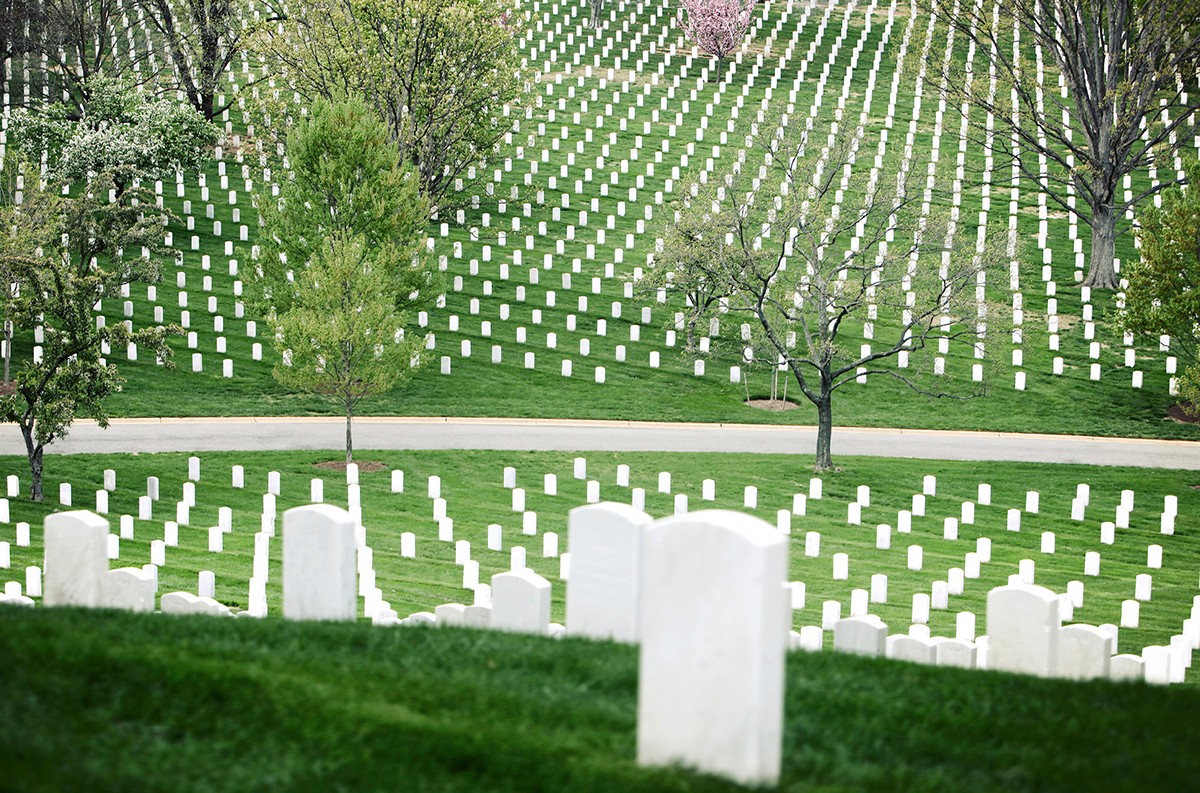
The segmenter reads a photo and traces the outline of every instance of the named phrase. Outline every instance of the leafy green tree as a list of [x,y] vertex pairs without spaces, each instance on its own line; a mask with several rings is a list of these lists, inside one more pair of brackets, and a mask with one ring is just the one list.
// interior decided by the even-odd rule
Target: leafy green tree
[[1141,259],[1128,265],[1124,324],[1128,331],[1152,336],[1169,335],[1171,339],[1170,349],[1184,365],[1179,376],[1179,391],[1184,400],[1183,409],[1194,415],[1200,414],[1200,161],[1193,160],[1186,167],[1188,188],[1174,187],[1163,192],[1161,208],[1149,208],[1140,215]]
[[166,327],[131,329],[123,323],[99,325],[93,314],[93,307],[119,293],[120,286],[134,281],[155,282],[160,274],[156,260],[141,253],[169,254],[163,243],[163,215],[149,210],[155,197],[142,187],[128,188],[112,202],[108,197],[116,190],[111,173],[96,174],[75,197],[62,196],[59,183],[43,186],[32,170],[25,174],[20,204],[14,192],[0,207],[0,226],[6,241],[0,252],[0,271],[14,287],[5,296],[4,315],[20,329],[38,330],[30,356],[19,360],[14,377],[0,396],[0,419],[18,424],[24,438],[31,475],[31,498],[37,502],[43,499],[42,477],[44,448],[66,435],[77,417],[90,417],[107,426],[104,398],[119,390],[123,381],[105,356],[135,343],[141,354],[152,355],[170,365],[166,336],[178,329]]
[[164,245],[163,230],[169,218],[145,183],[180,168],[198,168],[210,154],[216,130],[188,107],[144,97],[128,86],[100,75],[82,82],[87,98],[81,108],[58,103],[35,113],[15,111],[10,126],[15,151],[30,161],[45,161],[46,176],[25,172],[20,198],[14,188],[0,204],[0,232],[6,237],[0,268],[11,287],[4,296],[4,315],[21,333],[34,336],[30,358],[21,361],[0,402],[0,419],[19,424],[24,438],[32,476],[31,497],[41,501],[44,448],[65,435],[76,417],[94,417],[103,427],[108,422],[102,401],[121,387],[122,380],[106,356],[135,344],[140,352],[170,363],[166,337],[180,330],[172,326],[135,329],[121,322],[111,326],[96,322],[94,308],[132,282],[154,283],[160,278],[159,260],[175,253]]
[[504,105],[518,102],[524,87],[515,27],[502,0],[301,0],[276,31],[258,45],[258,54],[305,97],[332,100],[348,97],[364,100],[385,123],[399,146],[401,157],[417,169],[423,194],[440,203],[457,177],[491,151],[513,124],[499,112]]
[[384,124],[362,102],[329,103],[319,99],[289,137],[288,154],[294,177],[283,185],[278,200],[262,193],[257,197],[263,227],[260,252],[253,274],[261,307],[276,331],[276,346],[283,359],[274,374],[286,386],[327,396],[346,412],[346,461],[352,460],[352,417],[360,399],[384,392],[402,382],[422,360],[423,339],[408,330],[413,311],[436,300],[442,283],[423,255],[430,206],[419,194],[418,177],[401,157]]
[[285,386],[326,396],[343,408],[346,416],[346,462],[353,460],[352,418],[360,400],[385,392],[407,378],[424,347],[424,338],[407,332],[408,314],[396,308],[395,294],[386,263],[373,253],[362,237],[337,231],[324,239],[305,268],[297,274],[292,308],[277,317],[278,344],[284,360],[273,369],[276,379]]

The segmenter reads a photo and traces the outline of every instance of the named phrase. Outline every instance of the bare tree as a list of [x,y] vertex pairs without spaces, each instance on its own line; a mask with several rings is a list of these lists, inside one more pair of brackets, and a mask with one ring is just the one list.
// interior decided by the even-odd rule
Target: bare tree
[[45,34],[41,48],[50,66],[49,73],[42,77],[50,82],[49,97],[56,98],[60,90],[69,103],[82,110],[92,98],[89,86],[95,84],[94,78],[100,76],[116,78],[127,84],[146,84],[156,76],[151,50],[145,46],[145,36],[135,27],[120,0],[46,0],[44,4]]
[[44,34],[45,15],[43,4],[37,0],[0,0],[0,85],[7,82],[6,64],[9,58],[38,51]]
[[590,24],[593,29],[598,29],[603,23],[603,12],[604,0],[589,0],[590,10]]
[[[898,175],[894,188],[853,168],[862,130],[844,131],[818,152],[810,152],[805,135],[796,141],[774,139],[756,173],[740,164],[720,179],[695,189],[666,228],[652,281],[687,292],[700,283],[722,296],[692,318],[724,316],[738,328],[712,341],[711,354],[731,357],[744,365],[758,362],[787,371],[818,413],[817,470],[830,470],[834,393],[848,384],[874,376],[887,376],[929,396],[970,396],[912,356],[933,341],[976,343],[984,311],[975,294],[977,278],[993,257],[986,251],[961,254],[952,249],[952,225],[926,195],[911,189],[905,172]],[[852,331],[862,333],[858,341],[849,340]]]
[[[140,4],[162,36],[170,57],[179,84],[192,106],[209,120],[216,118],[233,104],[236,98],[231,95],[222,102],[217,102],[221,78],[246,41],[262,24],[277,21],[282,17],[273,13],[262,17],[253,25],[244,25],[245,9],[241,0],[184,0],[178,3],[167,0],[138,0]],[[182,14],[175,10],[182,5]]]
[[[1152,167],[1156,158],[1188,142],[1180,129],[1200,108],[1196,69],[1200,61],[1196,0],[999,0],[995,4],[969,1],[925,0],[930,12],[985,55],[996,74],[998,90],[984,92],[958,74],[947,75],[946,88],[976,109],[971,122],[981,126],[993,117],[998,126],[995,142],[997,154],[1008,157],[1055,202],[1091,226],[1091,253],[1085,286],[1115,289],[1114,246],[1117,235],[1128,230],[1125,214],[1145,198],[1178,181],[1169,179],[1157,184],[1139,184],[1126,195],[1119,195],[1124,177]],[[1045,53],[1062,81],[1062,90],[1044,90],[1044,73],[1055,79],[1055,71],[1039,69],[1038,54]]]

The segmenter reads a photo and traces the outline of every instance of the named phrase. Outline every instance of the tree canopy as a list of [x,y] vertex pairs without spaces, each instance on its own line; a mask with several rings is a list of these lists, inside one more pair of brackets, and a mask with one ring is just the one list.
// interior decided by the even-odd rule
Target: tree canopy
[[264,193],[257,198],[263,225],[262,246],[254,271],[259,299],[276,332],[276,346],[282,358],[274,374],[283,385],[329,397],[345,411],[347,462],[352,458],[351,417],[360,400],[397,386],[420,361],[424,338],[409,331],[413,311],[436,300],[442,283],[424,257],[424,233],[429,215],[428,202],[420,196],[417,175],[401,158],[383,123],[361,102],[330,103],[318,99],[307,118],[289,136],[288,155],[295,177],[284,185],[278,200]]
[[1184,365],[1179,372],[1178,389],[1185,402],[1184,408],[1193,414],[1200,414],[1200,161],[1192,160],[1186,169],[1189,180],[1188,187],[1174,187],[1163,192],[1161,208],[1147,208],[1140,216],[1141,259],[1128,265],[1124,323],[1129,332],[1170,337],[1170,350]]
[[52,104],[35,112],[21,109],[14,112],[12,121],[17,147],[28,159],[37,160],[45,153],[51,179],[66,182],[86,180],[90,174],[108,173],[120,191],[134,179],[159,179],[180,169],[197,170],[211,155],[217,136],[217,130],[191,108],[168,99],[157,99],[136,91],[126,84],[102,75],[87,79],[88,98],[81,110],[63,103]]
[[105,398],[119,390],[123,381],[107,355],[134,350],[168,364],[170,353],[164,339],[176,329],[160,326],[135,329],[123,323],[101,324],[93,317],[93,308],[134,280],[153,284],[160,276],[155,256],[171,253],[163,245],[163,215],[146,209],[154,206],[153,195],[143,188],[129,188],[110,202],[116,190],[111,173],[94,175],[76,197],[59,196],[59,183],[43,185],[33,170],[26,170],[20,204],[14,199],[0,203],[0,226],[7,240],[0,252],[0,271],[13,287],[5,294],[4,317],[34,337],[34,348],[19,359],[12,381],[0,400],[0,419],[20,425],[31,469],[31,498],[42,500],[43,449],[66,435],[76,417],[89,417],[106,426]]
[[518,101],[524,86],[513,18],[499,0],[303,0],[259,49],[264,60],[308,99],[356,99],[366,103],[386,123],[403,159],[416,169],[423,194],[443,204],[449,189],[468,167],[486,156],[512,126],[498,110]]

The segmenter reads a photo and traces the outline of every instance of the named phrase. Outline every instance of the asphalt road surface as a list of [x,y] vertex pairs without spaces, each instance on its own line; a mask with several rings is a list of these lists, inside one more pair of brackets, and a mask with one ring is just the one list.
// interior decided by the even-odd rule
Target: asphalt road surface
[[[418,449],[455,449],[783,453],[811,455],[815,452],[816,427],[533,419],[366,417],[354,421],[355,450]],[[952,431],[834,428],[832,454],[938,459],[1075,463],[1200,470],[1200,442]],[[114,419],[106,430],[89,421],[76,422],[67,438],[52,446],[51,453],[344,449],[344,419],[332,418],[253,418]],[[24,445],[16,426],[0,434],[0,454],[24,454]]]

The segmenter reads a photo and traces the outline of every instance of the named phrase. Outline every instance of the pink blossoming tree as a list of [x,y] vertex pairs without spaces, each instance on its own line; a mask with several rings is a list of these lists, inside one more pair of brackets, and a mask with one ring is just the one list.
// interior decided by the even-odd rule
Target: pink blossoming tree
[[687,37],[704,51],[715,57],[720,64],[739,46],[749,26],[756,0],[682,0],[678,16],[679,23]]

